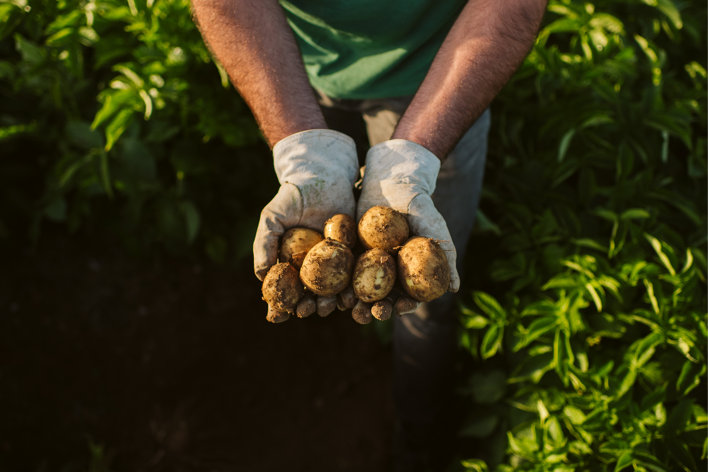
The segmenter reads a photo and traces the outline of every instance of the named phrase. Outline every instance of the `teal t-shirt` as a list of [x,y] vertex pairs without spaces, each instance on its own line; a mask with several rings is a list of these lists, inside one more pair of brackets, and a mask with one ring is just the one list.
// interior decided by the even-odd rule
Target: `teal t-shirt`
[[439,48],[467,0],[280,0],[289,23],[296,35],[311,84],[332,98],[359,99],[387,98],[414,94],[424,78]]

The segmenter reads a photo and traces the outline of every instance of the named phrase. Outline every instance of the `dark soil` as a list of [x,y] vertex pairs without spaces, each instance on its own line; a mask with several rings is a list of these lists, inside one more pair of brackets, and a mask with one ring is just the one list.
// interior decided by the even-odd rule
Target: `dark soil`
[[315,316],[275,325],[268,323],[259,283],[246,263],[239,269],[219,267],[207,261],[161,258],[159,264],[132,259],[105,240],[44,235],[38,249],[4,247],[0,253],[0,471],[106,470],[99,465],[89,466],[89,444],[102,445],[113,471],[193,470],[226,471],[388,471],[393,416],[390,352],[370,336],[364,336],[350,314],[337,311],[325,319]]

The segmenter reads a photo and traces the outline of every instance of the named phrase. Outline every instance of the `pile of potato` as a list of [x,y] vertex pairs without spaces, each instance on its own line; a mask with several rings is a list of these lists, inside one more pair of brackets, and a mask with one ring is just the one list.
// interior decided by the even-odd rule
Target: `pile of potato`
[[[272,267],[265,278],[262,286],[263,298],[269,305],[268,321],[277,322],[286,321],[293,312],[302,319],[316,312],[324,318],[338,308],[343,311],[351,308],[354,320],[361,324],[369,324],[372,316],[380,320],[387,320],[394,310],[394,302],[405,303],[405,298],[398,300],[403,290],[412,298],[421,302],[429,302],[443,295],[448,289],[450,277],[446,256],[436,240],[422,237],[409,237],[409,229],[405,216],[392,209],[378,205],[366,212],[357,225],[353,218],[344,214],[334,216],[324,224],[323,234],[308,228],[291,228],[283,235],[279,255],[279,263]],[[398,312],[406,311],[404,306],[396,306]]]

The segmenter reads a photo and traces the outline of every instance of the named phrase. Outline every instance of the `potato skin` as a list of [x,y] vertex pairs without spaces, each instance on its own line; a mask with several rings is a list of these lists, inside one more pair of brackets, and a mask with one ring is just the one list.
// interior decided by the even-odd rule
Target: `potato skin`
[[414,299],[423,302],[429,302],[441,296],[448,290],[450,282],[449,268],[446,256],[439,244],[433,239],[421,237],[413,237],[400,250],[398,256],[398,273],[403,289]]
[[300,273],[300,280],[309,290],[318,295],[326,297],[334,297],[350,283],[354,262],[354,257],[350,249],[340,242],[330,239],[326,239],[313,247],[305,258]]
[[362,217],[358,225],[358,234],[363,246],[367,249],[377,248],[382,249],[392,255],[396,253],[396,248],[404,243],[409,235],[409,228],[405,216],[399,212],[390,208],[381,206],[375,206],[368,210]]
[[357,241],[357,226],[355,220],[350,216],[346,214],[339,214],[334,216],[325,222],[323,234],[325,238],[333,239],[343,243],[351,249],[355,248]]
[[279,262],[290,262],[296,269],[300,270],[305,257],[309,250],[324,239],[322,235],[318,232],[307,228],[296,227],[290,229],[285,232],[282,238],[281,247],[279,253]]
[[354,292],[359,299],[368,303],[372,303],[381,300],[386,297],[393,287],[396,279],[396,265],[393,257],[383,250],[378,248],[374,248],[366,252],[360,256],[354,268],[353,281]]
[[304,289],[299,279],[297,270],[290,263],[280,263],[273,266],[269,271],[264,280],[262,287],[263,298],[274,310],[278,311],[291,313],[294,312],[299,301],[304,295]]
[[373,304],[371,311],[372,316],[380,321],[384,321],[389,319],[393,310],[393,302],[387,299],[384,299]]

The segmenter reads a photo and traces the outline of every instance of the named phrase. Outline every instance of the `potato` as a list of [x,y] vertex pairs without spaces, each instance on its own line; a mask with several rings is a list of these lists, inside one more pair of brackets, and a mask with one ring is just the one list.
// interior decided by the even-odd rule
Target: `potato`
[[350,249],[340,242],[330,239],[326,239],[313,247],[306,256],[300,271],[300,280],[309,290],[318,295],[326,297],[334,297],[350,283],[354,262],[354,257]]
[[326,317],[334,311],[337,306],[337,297],[326,297],[318,296],[317,299],[317,312],[320,317]]
[[374,248],[366,252],[360,256],[355,266],[353,276],[353,286],[356,296],[361,300],[368,303],[372,303],[381,300],[386,297],[394,285],[396,277],[396,265],[393,257],[383,250],[378,248]]
[[290,318],[291,314],[289,312],[276,310],[269,306],[267,316],[267,321],[274,323],[281,323],[286,321]]
[[282,311],[290,313],[294,312],[300,299],[304,296],[304,289],[299,279],[297,270],[290,263],[280,263],[275,265],[270,269],[263,282],[262,288],[263,298],[275,311]]
[[300,269],[306,255],[310,250],[314,246],[318,243],[323,240],[323,236],[319,232],[306,228],[292,228],[286,231],[282,238],[281,246],[279,254],[279,262],[290,262],[296,269]]
[[395,254],[396,248],[402,245],[409,235],[409,228],[406,219],[404,215],[390,208],[379,206],[375,206],[368,210],[362,217],[358,225],[358,236],[363,245],[366,249],[379,248],[391,254]]
[[450,277],[448,262],[444,252],[436,240],[422,237],[413,237],[400,250],[398,256],[398,273],[403,289],[414,299],[423,302],[429,302],[441,296],[449,289]]
[[355,306],[352,311],[352,316],[355,321],[360,324],[370,324],[372,316],[371,311],[371,304],[359,300]]
[[394,308],[395,313],[400,316],[417,311],[421,304],[422,303],[407,296],[401,296],[396,302]]
[[350,216],[346,214],[339,214],[334,216],[325,222],[323,234],[325,238],[329,238],[340,242],[352,249],[356,246],[357,240],[357,232],[355,220]]
[[352,286],[350,285],[337,295],[337,308],[342,311],[353,308],[357,302],[357,298],[354,291]]
[[388,299],[384,299],[374,303],[371,309],[371,313],[373,317],[379,320],[384,321],[389,319],[391,315],[393,308],[393,302]]
[[296,313],[299,318],[304,318],[309,316],[316,311],[316,302],[314,298],[310,295],[306,294],[303,298],[298,304],[296,309]]

